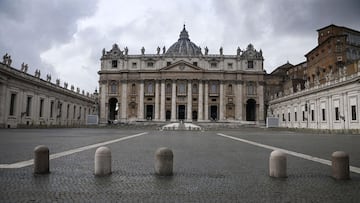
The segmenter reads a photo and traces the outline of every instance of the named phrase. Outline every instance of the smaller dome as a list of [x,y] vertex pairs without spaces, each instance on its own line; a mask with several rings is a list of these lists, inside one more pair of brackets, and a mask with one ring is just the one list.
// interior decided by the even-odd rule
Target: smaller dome
[[197,56],[202,55],[201,50],[201,48],[197,46],[197,45],[190,41],[188,32],[185,27],[185,24],[183,28],[183,29],[180,33],[180,35],[178,41],[173,44],[167,51],[165,55],[172,56]]

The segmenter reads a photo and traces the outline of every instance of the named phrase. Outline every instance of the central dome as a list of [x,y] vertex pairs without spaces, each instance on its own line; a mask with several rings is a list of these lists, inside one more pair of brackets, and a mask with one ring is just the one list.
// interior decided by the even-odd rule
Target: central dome
[[177,42],[172,45],[167,51],[165,55],[172,56],[197,56],[202,55],[201,50],[201,48],[197,46],[197,45],[190,41],[188,32],[187,31],[185,28],[185,24],[180,34],[180,36]]

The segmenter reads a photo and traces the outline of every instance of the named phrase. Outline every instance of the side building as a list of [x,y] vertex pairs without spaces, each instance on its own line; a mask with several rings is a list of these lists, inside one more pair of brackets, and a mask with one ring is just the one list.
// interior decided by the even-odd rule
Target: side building
[[278,68],[270,74],[269,78],[282,78],[279,83],[274,83],[279,87],[277,92],[268,92],[268,116],[279,117],[279,123],[281,127],[300,128],[325,129],[335,130],[346,129],[360,129],[359,109],[360,101],[360,32],[349,28],[334,25],[330,25],[318,30],[318,46],[305,55],[307,61],[294,66],[288,63]]
[[11,67],[11,58],[6,53],[3,63],[0,63],[0,128],[42,127],[74,127],[81,126],[86,124],[87,115],[93,114],[97,114],[96,99],[96,95],[85,94],[83,90],[81,93],[78,87],[76,91],[72,85],[71,90],[67,89],[67,85],[65,82],[63,87],[60,86],[60,80],[56,80],[56,84],[51,83],[51,78],[48,74],[46,81],[40,78],[40,71],[36,70],[35,76],[31,75],[27,73],[27,65],[22,65],[21,71]]
[[264,75],[262,50],[257,51],[250,43],[244,51],[238,48],[235,55],[225,55],[220,47],[218,54],[210,54],[206,46],[203,52],[197,45],[190,41],[188,33],[184,26],[179,38],[169,49],[158,47],[154,54],[145,54],[145,48],[140,49],[141,55],[129,55],[127,46],[122,51],[115,43],[110,51],[103,50],[101,61],[101,68],[99,72],[100,100],[100,123],[106,123],[114,121],[127,122],[155,121],[160,122],[175,122],[182,120],[189,122],[245,122],[260,123],[264,121]]

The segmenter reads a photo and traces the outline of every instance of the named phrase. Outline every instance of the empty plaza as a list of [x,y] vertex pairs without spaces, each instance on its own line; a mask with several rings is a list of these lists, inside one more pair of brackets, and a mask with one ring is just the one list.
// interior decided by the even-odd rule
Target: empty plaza
[[[133,128],[33,129],[0,129],[0,202],[360,202],[360,176],[359,172],[360,160],[360,135],[317,134],[265,128],[248,128],[196,131],[160,131],[150,127],[142,128]],[[336,151],[344,151],[350,154],[350,180],[339,181],[331,178],[331,166],[327,164],[331,161],[331,154]],[[173,176],[167,177],[157,176],[154,171],[154,152],[160,147],[169,147],[174,153]],[[104,177],[94,177],[94,153],[99,146],[106,146],[110,148],[112,157],[112,174]],[[281,149],[287,153],[287,178],[273,178],[269,176],[269,156],[273,149]],[[33,170],[34,147],[45,144],[50,150],[50,173],[45,175],[34,175]]]

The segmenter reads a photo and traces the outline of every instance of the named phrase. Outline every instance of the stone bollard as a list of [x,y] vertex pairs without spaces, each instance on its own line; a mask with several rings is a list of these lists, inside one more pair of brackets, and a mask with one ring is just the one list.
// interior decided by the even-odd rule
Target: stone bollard
[[49,167],[49,148],[43,145],[38,145],[34,150],[34,173],[37,174],[46,174],[50,172]]
[[273,150],[275,151],[271,152],[269,160],[269,174],[271,177],[282,178],[286,178],[287,176],[286,170],[287,166],[286,155],[285,153],[279,150]]
[[157,175],[164,176],[171,176],[173,173],[173,151],[165,147],[160,147],[162,148],[158,148],[155,153],[155,172]]
[[95,175],[98,176],[103,176],[111,174],[111,152],[109,148],[107,147],[100,147],[96,150],[95,155]]
[[332,177],[338,180],[346,180],[350,179],[349,164],[349,155],[345,152],[341,151],[337,151],[333,153],[332,154]]

